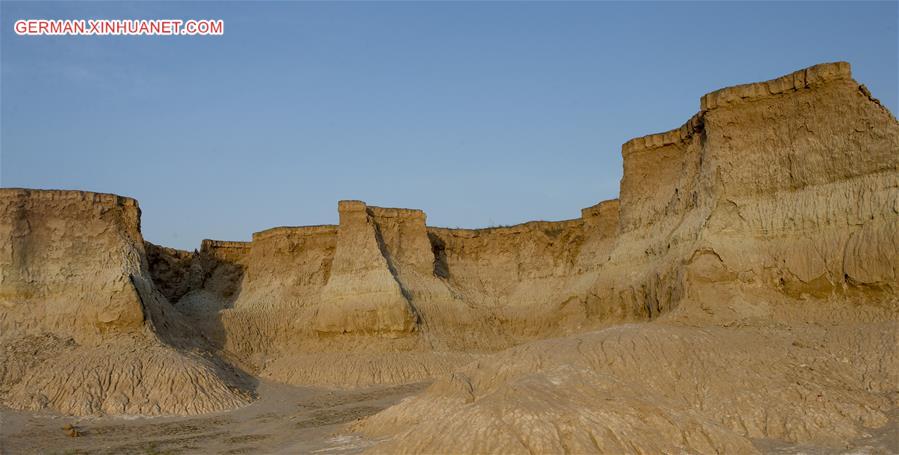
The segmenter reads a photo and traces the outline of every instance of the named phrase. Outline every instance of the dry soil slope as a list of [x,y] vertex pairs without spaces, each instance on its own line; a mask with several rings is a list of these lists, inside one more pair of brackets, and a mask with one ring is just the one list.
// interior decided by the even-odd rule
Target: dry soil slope
[[581,335],[526,344],[479,360],[437,383],[421,395],[365,420],[357,430],[384,439],[374,452],[531,452],[754,452],[757,438],[838,448],[872,428],[884,427],[899,398],[897,271],[899,266],[899,123],[850,76],[848,63],[818,65],[771,81],[719,90],[702,98],[701,111],[678,130],[633,140],[623,146],[624,164],[617,239],[592,289],[603,306],[639,308],[656,322],[619,326]]

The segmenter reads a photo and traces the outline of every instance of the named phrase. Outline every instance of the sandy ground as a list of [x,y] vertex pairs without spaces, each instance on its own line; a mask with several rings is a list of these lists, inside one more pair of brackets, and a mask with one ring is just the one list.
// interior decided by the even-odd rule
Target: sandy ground
[[[263,381],[258,387],[259,399],[250,405],[235,411],[191,417],[124,418],[76,418],[47,413],[22,412],[0,407],[0,454],[40,453],[45,454],[198,454],[207,453],[226,454],[263,453],[346,454],[357,453],[376,442],[344,431],[348,423],[375,413],[423,390],[425,383],[400,386],[345,390],[291,386]],[[855,441],[848,441],[843,449],[828,449],[812,446],[785,444],[779,441],[763,440],[752,441],[760,452],[774,454],[899,454],[899,409],[892,413],[890,423]],[[68,437],[62,427],[71,423],[83,434],[79,437]]]
[[[428,383],[348,390],[339,390],[316,387],[298,387],[263,381],[258,386],[259,399],[248,406],[229,412],[190,417],[122,418],[82,418],[62,416],[57,414],[18,411],[0,406],[0,454],[199,454],[207,453],[226,454],[263,453],[346,454],[357,453],[376,442],[347,432],[346,425],[358,419],[371,415],[423,390]],[[899,454],[899,410],[894,410],[888,424],[855,441],[848,441],[843,449],[828,449],[812,446],[785,444],[779,441],[763,440],[752,441],[760,452],[774,454]],[[68,424],[74,425],[83,435],[77,437],[67,436],[64,427]]]
[[[423,389],[426,384],[346,390],[290,386],[261,381],[257,389],[260,399],[243,408],[229,412],[190,417],[122,418],[75,418],[45,413],[23,412],[0,407],[0,453],[101,454],[110,453],[153,454],[206,453],[230,454],[251,453],[293,453],[342,454],[359,452],[373,442],[358,436],[339,434],[345,425],[355,420],[375,413]],[[62,427],[70,423],[84,434],[79,437],[68,437]]]

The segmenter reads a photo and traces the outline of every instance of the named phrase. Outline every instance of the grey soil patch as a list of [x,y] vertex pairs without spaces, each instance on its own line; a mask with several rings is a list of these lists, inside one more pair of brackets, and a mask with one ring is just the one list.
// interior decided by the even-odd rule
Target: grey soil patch
[[804,444],[792,444],[766,439],[757,439],[753,441],[756,448],[761,452],[774,455],[796,454],[819,455],[893,455],[899,453],[899,409],[894,409],[889,415],[889,422],[881,428],[869,429],[866,435],[851,441],[847,441],[846,447],[842,449],[832,449]]

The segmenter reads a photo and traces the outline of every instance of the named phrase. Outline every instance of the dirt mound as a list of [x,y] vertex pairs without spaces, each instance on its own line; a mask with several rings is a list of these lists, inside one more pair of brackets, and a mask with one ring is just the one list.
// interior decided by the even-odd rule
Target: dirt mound
[[866,428],[883,427],[896,403],[889,397],[899,376],[896,321],[874,324],[812,327],[802,330],[771,326],[734,328],[713,327],[695,328],[658,323],[620,326],[567,338],[529,343],[480,360],[433,385],[427,392],[368,419],[356,429],[375,437],[391,437],[374,451],[388,453],[510,453],[735,452],[754,452],[752,440],[762,438],[835,447],[864,434]]
[[18,409],[40,410],[50,408],[69,415],[190,415],[229,410],[246,404],[253,398],[240,390],[240,376],[223,374],[227,369],[220,362],[193,352],[186,352],[158,343],[149,342],[145,337],[111,338],[96,346],[79,346],[57,351],[55,355],[33,366],[8,391],[8,402]]

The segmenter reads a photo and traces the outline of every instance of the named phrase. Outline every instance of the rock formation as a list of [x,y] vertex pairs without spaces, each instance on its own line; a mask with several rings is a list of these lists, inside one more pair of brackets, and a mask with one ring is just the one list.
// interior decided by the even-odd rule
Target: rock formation
[[249,402],[251,394],[231,367],[211,355],[211,349],[202,350],[204,343],[180,320],[180,316],[156,290],[151,278],[139,226],[140,211],[135,200],[113,195],[80,192],[0,189],[0,361],[0,393],[12,407],[31,409],[51,408],[70,414],[93,414],[97,413],[154,415],[202,413],[233,408]]
[[390,336],[400,336],[414,330],[417,319],[405,290],[401,286],[394,261],[411,260],[410,266],[421,265],[414,262],[418,258],[413,247],[428,247],[425,231],[423,212],[415,211],[410,215],[397,210],[390,211],[388,218],[405,217],[410,219],[392,223],[392,232],[387,232],[394,241],[411,244],[412,248],[407,249],[397,244],[396,257],[391,255],[381,230],[383,224],[375,220],[375,210],[389,212],[382,209],[369,209],[364,203],[357,201],[342,201],[339,205],[341,226],[337,233],[337,247],[330,267],[331,272],[321,294],[321,300],[313,321],[314,329],[321,334],[344,333],[382,334]]
[[720,90],[702,98],[702,111],[677,130],[636,139],[624,144],[624,173],[615,241],[591,288],[598,307],[656,320],[649,324],[622,325],[576,336],[527,344],[483,358],[438,381],[422,395],[368,419],[357,430],[386,439],[374,452],[561,453],[756,452],[752,440],[762,439],[838,447],[887,422],[899,399],[899,301],[897,295],[899,252],[899,123],[851,77],[846,63],[815,66],[772,81]]
[[[355,430],[380,439],[375,452],[753,452],[759,439],[837,446],[885,423],[899,401],[899,326],[899,122],[851,77],[848,63],[820,64],[771,81],[728,88],[702,96],[699,112],[678,129],[631,140],[623,146],[624,169],[619,200],[600,202],[571,220],[482,229],[431,228],[420,210],[373,207],[359,201],[340,201],[338,226],[280,227],[253,234],[251,242],[204,241],[198,251],[186,252],[144,243],[139,230],[139,211],[134,200],[93,193],[0,189],[1,398],[13,407],[49,407],[68,413],[152,414],[204,412],[238,406],[251,398],[242,371],[281,382],[341,386],[400,383],[438,379],[426,392],[355,425]],[[182,382],[176,395],[161,393]]]

